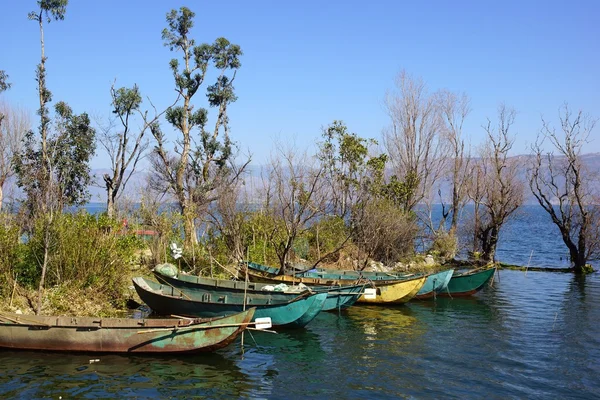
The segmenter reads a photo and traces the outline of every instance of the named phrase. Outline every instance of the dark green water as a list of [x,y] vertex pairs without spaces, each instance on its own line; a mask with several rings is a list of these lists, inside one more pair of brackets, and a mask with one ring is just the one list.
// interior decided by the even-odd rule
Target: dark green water
[[[99,356],[16,352],[0,352],[0,398],[177,398],[349,398],[353,399],[416,398],[560,399],[569,398],[591,399],[600,397],[600,279],[598,274],[579,279],[569,274],[501,271],[493,285],[474,297],[465,299],[439,299],[434,302],[417,302],[397,307],[353,307],[342,315],[322,313],[303,330],[274,334],[260,333],[246,335],[243,356],[239,342],[217,353],[182,357]],[[90,364],[91,358],[100,360]]]

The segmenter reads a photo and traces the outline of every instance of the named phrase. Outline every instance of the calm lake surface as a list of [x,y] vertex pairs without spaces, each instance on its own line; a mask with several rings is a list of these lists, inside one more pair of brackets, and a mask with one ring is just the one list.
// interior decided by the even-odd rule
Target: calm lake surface
[[[245,335],[243,351],[240,342],[216,353],[179,357],[155,357],[17,352],[0,352],[0,398],[110,398],[121,397],[144,398],[326,398],[373,399],[404,398],[585,399],[600,398],[600,276],[596,273],[580,279],[569,274],[502,270],[497,274],[492,285],[471,298],[440,299],[391,307],[356,306],[341,314],[322,313],[304,329],[273,334],[255,332]],[[545,216],[532,208],[504,232],[498,258],[505,262],[538,266],[567,266],[563,245]]]

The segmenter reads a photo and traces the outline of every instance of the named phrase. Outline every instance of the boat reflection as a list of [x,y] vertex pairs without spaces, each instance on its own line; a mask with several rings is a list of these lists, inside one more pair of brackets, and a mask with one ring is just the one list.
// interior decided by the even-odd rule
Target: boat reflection
[[139,355],[133,356],[105,354],[72,354],[18,351],[1,351],[0,356],[0,398],[29,398],[56,397],[71,398],[94,397],[108,398],[115,397],[171,397],[174,388],[180,397],[209,396],[244,396],[251,392],[254,385],[250,377],[239,368],[235,358],[226,357],[218,352],[174,357],[173,356]]

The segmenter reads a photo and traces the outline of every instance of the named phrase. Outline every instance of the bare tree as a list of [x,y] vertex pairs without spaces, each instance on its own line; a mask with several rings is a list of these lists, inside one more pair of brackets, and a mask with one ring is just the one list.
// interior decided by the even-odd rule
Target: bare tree
[[15,174],[12,164],[12,160],[15,155],[20,153],[23,139],[26,133],[30,128],[30,121],[27,113],[22,109],[12,107],[4,102],[0,102],[0,114],[3,118],[0,121],[0,211],[2,207],[3,193],[3,188],[8,179]]
[[[242,200],[242,196],[247,196],[248,192],[244,192],[244,185],[242,180],[237,178],[225,185],[222,185],[216,189],[215,201],[208,210],[208,217],[209,221],[218,231],[224,240],[227,247],[230,252],[230,259],[237,262],[242,261],[245,256],[244,251],[247,244],[245,243],[244,230],[250,210],[250,203],[248,199]],[[232,174],[240,176],[242,171],[237,172],[232,169]],[[240,167],[243,171],[246,168],[247,164]]]
[[463,125],[466,118],[471,111],[469,98],[464,93],[460,96],[455,93],[448,91],[439,91],[438,98],[440,110],[444,123],[443,137],[449,145],[450,151],[449,169],[451,197],[450,206],[447,208],[442,200],[442,223],[445,223],[446,218],[451,215],[450,231],[455,233],[458,223],[458,218],[461,212],[468,200],[467,191],[467,183],[471,176],[471,158],[469,148],[465,148],[465,141],[463,133]]
[[[588,141],[597,121],[580,111],[574,114],[565,103],[559,114],[562,133],[558,131],[542,117],[542,128],[532,149],[534,157],[529,174],[529,184],[533,194],[544,209],[550,216],[553,222],[559,228],[563,240],[569,251],[573,272],[582,273],[588,260],[600,256],[600,213],[598,207],[599,184],[598,171],[589,171],[583,161],[581,152]],[[548,140],[557,153],[543,151],[543,143]]]
[[269,202],[265,206],[265,210],[270,213],[274,223],[269,238],[274,247],[275,251],[280,263],[280,273],[283,273],[296,239],[303,234],[322,213],[325,205],[325,199],[318,195],[321,191],[319,186],[323,185],[322,168],[313,166],[305,153],[300,153],[295,149],[284,149],[279,145],[278,152],[278,158],[273,158],[269,167],[267,185],[264,198]]
[[424,197],[428,195],[442,173],[447,151],[447,147],[443,145],[442,136],[442,122],[436,100],[436,96],[429,93],[423,79],[411,77],[406,71],[401,71],[396,79],[396,86],[397,92],[388,93],[385,100],[385,107],[392,123],[383,133],[383,142],[397,180],[404,184],[404,211],[411,211]]
[[[99,140],[108,155],[111,162],[110,173],[103,176],[107,195],[107,213],[110,218],[115,216],[115,201],[124,190],[129,180],[136,170],[138,162],[145,156],[145,152],[148,146],[148,142],[145,136],[151,126],[155,124],[164,112],[159,114],[149,100],[154,112],[154,117],[150,118],[147,110],[141,110],[142,97],[137,84],[130,88],[122,87],[116,90],[113,82],[110,89],[113,111],[121,128],[116,129],[114,121],[110,121],[108,126],[103,127]],[[135,124],[136,115],[140,124],[136,129]]]
[[498,122],[495,128],[489,119],[484,128],[488,137],[481,154],[479,181],[478,186],[472,189],[470,196],[473,201],[477,201],[476,207],[478,214],[476,218],[478,222],[476,233],[482,253],[482,259],[487,262],[493,262],[501,228],[504,224],[522,204],[524,191],[523,183],[518,175],[519,158],[510,158],[509,154],[514,143],[514,138],[510,134],[510,128],[514,123],[516,112],[502,104],[498,110]]

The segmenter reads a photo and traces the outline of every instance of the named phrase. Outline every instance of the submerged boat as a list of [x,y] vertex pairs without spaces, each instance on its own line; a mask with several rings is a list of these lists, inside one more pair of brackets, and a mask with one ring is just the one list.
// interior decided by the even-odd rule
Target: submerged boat
[[133,284],[140,298],[156,313],[162,315],[179,315],[193,317],[212,317],[233,314],[241,311],[246,307],[256,307],[255,318],[270,317],[274,327],[299,328],[309,323],[322,309],[327,297],[327,293],[313,293],[307,290],[299,293],[295,296],[281,301],[279,292],[216,292],[212,290],[198,289],[190,290],[182,288],[176,288],[168,284],[157,283],[142,277],[133,278]]
[[302,285],[302,287],[284,285],[283,291],[277,291],[278,287],[274,287],[270,284],[216,279],[178,273],[174,268],[165,269],[157,267],[152,271],[158,281],[178,289],[189,290],[209,291],[219,296],[224,296],[234,293],[242,296],[244,292],[253,296],[270,294],[272,302],[287,302],[296,298],[302,290],[306,290],[315,293],[326,293],[327,297],[321,311],[339,310],[349,307],[356,302],[361,295],[366,284],[335,286],[309,287]]
[[229,316],[209,319],[177,319],[173,318],[151,319],[74,317],[56,316],[42,316],[0,313],[0,348],[23,350],[105,353],[183,353],[211,351],[225,347],[233,341],[251,322],[255,311],[254,307]]
[[453,274],[453,275],[449,282],[446,290],[439,293],[439,295],[451,297],[458,296],[468,296],[476,293],[485,287],[485,286],[492,278],[496,271],[496,267],[491,268],[483,269],[484,270],[478,269],[457,274]]

